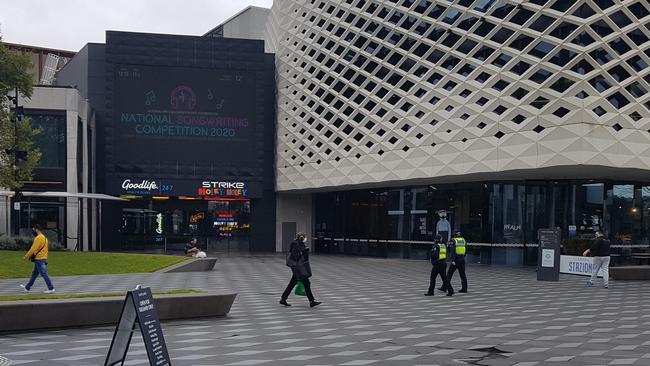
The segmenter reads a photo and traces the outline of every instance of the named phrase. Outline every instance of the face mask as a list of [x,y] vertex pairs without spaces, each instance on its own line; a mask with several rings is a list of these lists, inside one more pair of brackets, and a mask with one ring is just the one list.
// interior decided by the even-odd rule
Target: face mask
[[32,230],[33,236],[37,236],[38,234],[36,230]]
[[306,238],[302,238],[302,242],[305,243],[307,242],[307,239]]

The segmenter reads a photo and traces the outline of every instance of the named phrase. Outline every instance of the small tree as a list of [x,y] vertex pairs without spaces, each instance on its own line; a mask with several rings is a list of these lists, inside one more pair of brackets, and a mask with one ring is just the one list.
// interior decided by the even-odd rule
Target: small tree
[[40,150],[35,146],[34,137],[39,134],[40,130],[32,128],[29,120],[16,110],[14,99],[17,93],[25,97],[31,97],[33,76],[29,73],[30,63],[29,57],[10,50],[5,47],[0,38],[0,187],[12,190],[18,190],[23,187],[23,182],[31,180],[33,176],[33,170],[40,160],[41,156]]

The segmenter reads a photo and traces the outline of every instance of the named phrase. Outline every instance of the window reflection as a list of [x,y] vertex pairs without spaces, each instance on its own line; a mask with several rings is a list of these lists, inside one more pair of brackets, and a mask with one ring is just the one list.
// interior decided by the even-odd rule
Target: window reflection
[[650,184],[615,183],[580,181],[529,181],[525,182],[495,182],[435,185],[316,194],[314,199],[316,228],[324,231],[325,236],[376,240],[429,241],[433,239],[439,211],[445,210],[453,231],[460,230],[470,242],[503,243],[521,244],[537,242],[537,230],[541,228],[559,227],[563,238],[593,238],[595,231],[604,231],[615,244],[648,244],[650,232]]
[[34,137],[35,144],[41,151],[41,158],[38,164],[39,167],[48,168],[65,168],[66,160],[66,117],[62,114],[36,114],[28,113],[32,128],[36,129],[40,129],[41,133]]

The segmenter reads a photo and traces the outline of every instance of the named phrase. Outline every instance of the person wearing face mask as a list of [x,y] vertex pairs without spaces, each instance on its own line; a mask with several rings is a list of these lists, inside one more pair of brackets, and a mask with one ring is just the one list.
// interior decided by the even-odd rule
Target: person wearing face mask
[[48,244],[49,244],[47,239],[43,234],[40,225],[36,224],[33,227],[32,231],[35,237],[32,245],[30,249],[23,258],[25,260],[30,259],[34,264],[32,275],[28,283],[24,285],[22,283],[20,286],[25,292],[29,292],[39,274],[43,277],[48,289],[43,293],[54,293],[55,291],[54,287],[49,277],[47,270]]
[[309,263],[309,248],[306,247],[306,235],[303,233],[298,233],[294,241],[292,241],[286,261],[286,265],[292,269],[292,276],[281,298],[280,303],[285,306],[292,306],[286,301],[299,280],[303,283],[307,297],[310,303],[310,307],[320,306],[321,302],[316,301],[312,293],[309,278],[312,275]]

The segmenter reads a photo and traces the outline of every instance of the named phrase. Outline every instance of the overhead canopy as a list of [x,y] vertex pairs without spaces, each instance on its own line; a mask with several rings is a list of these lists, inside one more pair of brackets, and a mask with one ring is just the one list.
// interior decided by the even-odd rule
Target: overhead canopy
[[[61,192],[53,191],[39,192],[35,192],[23,191],[22,195],[26,197],[47,197],[70,198],[82,198],[102,200],[117,201],[128,201],[122,198],[104,194],[92,193],[81,193]],[[0,196],[12,196],[15,194],[14,191],[0,191]]]

